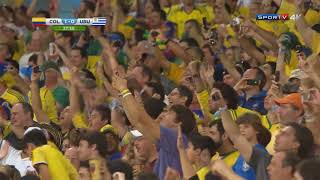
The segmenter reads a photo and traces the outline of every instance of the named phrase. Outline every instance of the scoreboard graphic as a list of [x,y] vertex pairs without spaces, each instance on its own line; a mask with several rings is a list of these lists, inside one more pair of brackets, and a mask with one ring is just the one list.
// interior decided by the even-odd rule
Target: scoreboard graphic
[[84,31],[86,30],[86,26],[105,26],[108,20],[104,17],[83,18],[46,18],[38,17],[34,17],[33,16],[32,21],[33,26],[37,27],[50,26],[52,30],[57,31]]

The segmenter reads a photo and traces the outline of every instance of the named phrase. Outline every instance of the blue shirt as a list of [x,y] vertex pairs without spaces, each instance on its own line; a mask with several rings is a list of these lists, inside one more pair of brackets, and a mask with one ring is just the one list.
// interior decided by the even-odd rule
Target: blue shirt
[[244,95],[239,97],[239,103],[241,107],[256,111],[263,115],[267,112],[264,107],[264,100],[266,96],[267,92],[263,90],[264,91],[261,91],[257,94],[251,97],[247,100],[245,92]]
[[[154,171],[154,173],[158,176],[160,180],[164,179],[167,167],[170,167],[176,170],[182,175],[182,169],[181,167],[179,153],[177,147],[177,132],[173,129],[171,129],[160,126],[160,138],[157,143],[157,146],[159,157],[155,164]],[[187,140],[186,136],[183,135],[183,140],[185,145],[187,145]]]
[[[232,168],[235,173],[240,176],[247,180],[256,180],[256,177],[254,169],[245,161],[242,155],[240,155],[237,160],[235,164],[234,164]],[[265,147],[259,144],[255,145],[255,149],[256,148],[267,154],[269,154],[268,153],[265,148]]]
[[116,152],[112,154],[109,158],[109,160],[114,161],[112,160],[117,160],[122,158],[122,154],[120,152]]

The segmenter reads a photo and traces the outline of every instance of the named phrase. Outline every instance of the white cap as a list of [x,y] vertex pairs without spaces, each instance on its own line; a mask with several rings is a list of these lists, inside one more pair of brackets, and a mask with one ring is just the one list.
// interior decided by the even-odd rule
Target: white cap
[[291,74],[289,78],[289,79],[293,78],[300,79],[300,80],[305,78],[308,77],[306,73],[300,69],[296,69],[292,71],[291,70]]
[[38,127],[30,127],[24,132],[24,136],[28,133],[32,131],[33,130],[40,130],[46,137],[48,140],[49,135],[47,131]]

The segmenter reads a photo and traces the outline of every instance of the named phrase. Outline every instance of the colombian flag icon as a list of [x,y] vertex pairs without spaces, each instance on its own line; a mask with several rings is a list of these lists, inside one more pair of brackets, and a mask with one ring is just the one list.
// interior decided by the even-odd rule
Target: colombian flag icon
[[32,24],[35,26],[46,26],[46,18],[38,17],[34,17],[36,18],[32,18]]

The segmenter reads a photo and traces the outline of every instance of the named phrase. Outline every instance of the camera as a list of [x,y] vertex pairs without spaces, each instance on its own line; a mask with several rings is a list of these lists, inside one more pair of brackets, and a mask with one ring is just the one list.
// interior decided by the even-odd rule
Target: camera
[[209,37],[209,44],[212,46],[216,45],[218,40],[218,33],[216,29],[211,29]]
[[258,85],[260,84],[260,81],[259,80],[251,79],[249,80],[247,80],[247,85],[253,85],[251,86]]

